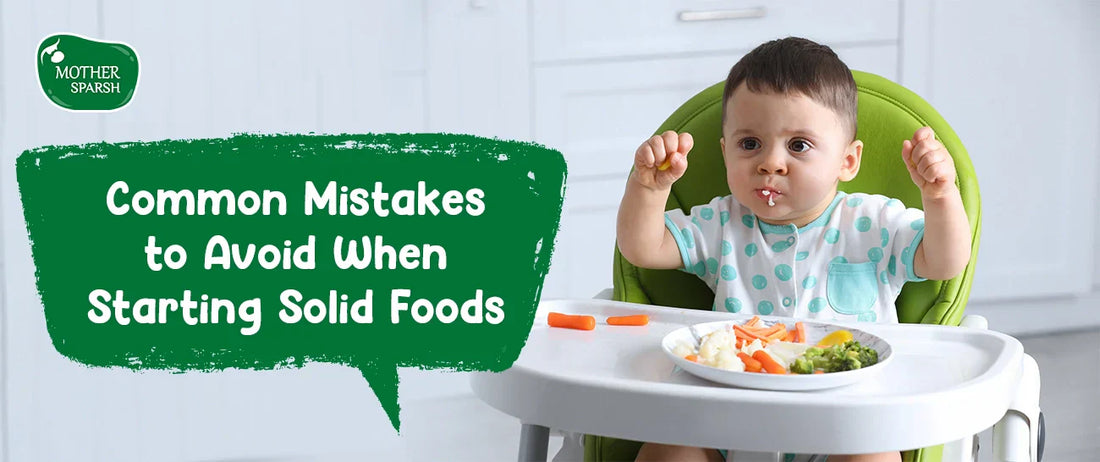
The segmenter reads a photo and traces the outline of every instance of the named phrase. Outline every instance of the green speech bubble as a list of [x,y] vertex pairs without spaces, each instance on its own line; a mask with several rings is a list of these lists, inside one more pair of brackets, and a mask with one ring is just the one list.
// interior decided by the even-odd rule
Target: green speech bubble
[[121,108],[131,101],[138,83],[139,66],[136,52],[125,43],[98,41],[71,34],[55,34],[44,39],[38,47],[36,57],[39,82],[45,95],[50,101],[63,108],[74,111],[111,111]]
[[[168,370],[173,372],[300,367],[309,362],[339,363],[360,369],[398,431],[397,366],[495,372],[511,367],[527,339],[550,260],[563,200],[566,166],[560,153],[538,145],[460,135],[412,134],[404,135],[238,135],[233,138],[49,147],[24,151],[17,160],[17,177],[49,334],[58,353],[89,366]],[[358,258],[349,254],[354,241]]]

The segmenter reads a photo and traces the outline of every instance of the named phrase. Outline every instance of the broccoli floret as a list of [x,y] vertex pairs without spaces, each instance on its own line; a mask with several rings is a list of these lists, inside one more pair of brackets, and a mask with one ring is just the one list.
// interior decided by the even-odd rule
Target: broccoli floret
[[812,374],[814,371],[814,364],[812,360],[807,359],[804,357],[799,357],[791,364],[790,369],[791,373],[804,374]]
[[877,351],[872,348],[860,345],[858,343],[856,344],[859,349],[859,359],[862,363],[864,367],[873,365],[878,363],[878,355]]
[[805,359],[806,364],[798,365],[798,359],[792,367],[792,373],[797,364],[801,371],[812,364],[812,369],[808,372],[798,372],[802,373],[812,373],[814,369],[821,369],[825,372],[837,372],[857,369],[878,363],[878,353],[873,349],[862,345],[855,341],[850,341],[843,344],[836,345],[826,348],[820,348],[814,347],[807,349],[801,359]]

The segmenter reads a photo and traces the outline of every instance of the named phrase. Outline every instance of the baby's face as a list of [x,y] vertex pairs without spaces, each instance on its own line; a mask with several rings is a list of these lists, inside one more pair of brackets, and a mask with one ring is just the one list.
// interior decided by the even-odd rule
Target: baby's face
[[794,224],[800,227],[810,223],[828,207],[835,195],[838,182],[853,179],[858,170],[862,147],[860,141],[851,141],[850,135],[838,115],[831,109],[801,94],[787,95],[771,93],[753,93],[742,83],[734,92],[728,104],[721,143],[727,172],[727,182],[734,197],[753,211],[759,219],[771,224]]

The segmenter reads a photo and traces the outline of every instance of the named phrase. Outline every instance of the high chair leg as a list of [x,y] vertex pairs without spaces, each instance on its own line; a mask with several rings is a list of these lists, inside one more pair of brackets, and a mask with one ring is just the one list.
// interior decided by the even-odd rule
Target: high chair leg
[[993,443],[995,460],[1008,462],[1025,461],[1038,462],[1039,406],[1040,380],[1038,365],[1032,356],[1024,354],[1020,383],[1015,397],[1006,414],[993,428]]
[[525,423],[522,423],[518,459],[519,462],[546,462],[549,436],[549,427]]

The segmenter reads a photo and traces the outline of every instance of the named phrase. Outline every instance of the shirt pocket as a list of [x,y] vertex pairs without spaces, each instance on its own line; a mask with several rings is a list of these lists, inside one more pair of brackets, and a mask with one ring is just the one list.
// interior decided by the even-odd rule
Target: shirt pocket
[[828,265],[827,285],[826,289],[828,301],[833,310],[841,314],[856,315],[872,311],[878,296],[878,285],[875,262],[855,263],[847,263],[833,262]]

